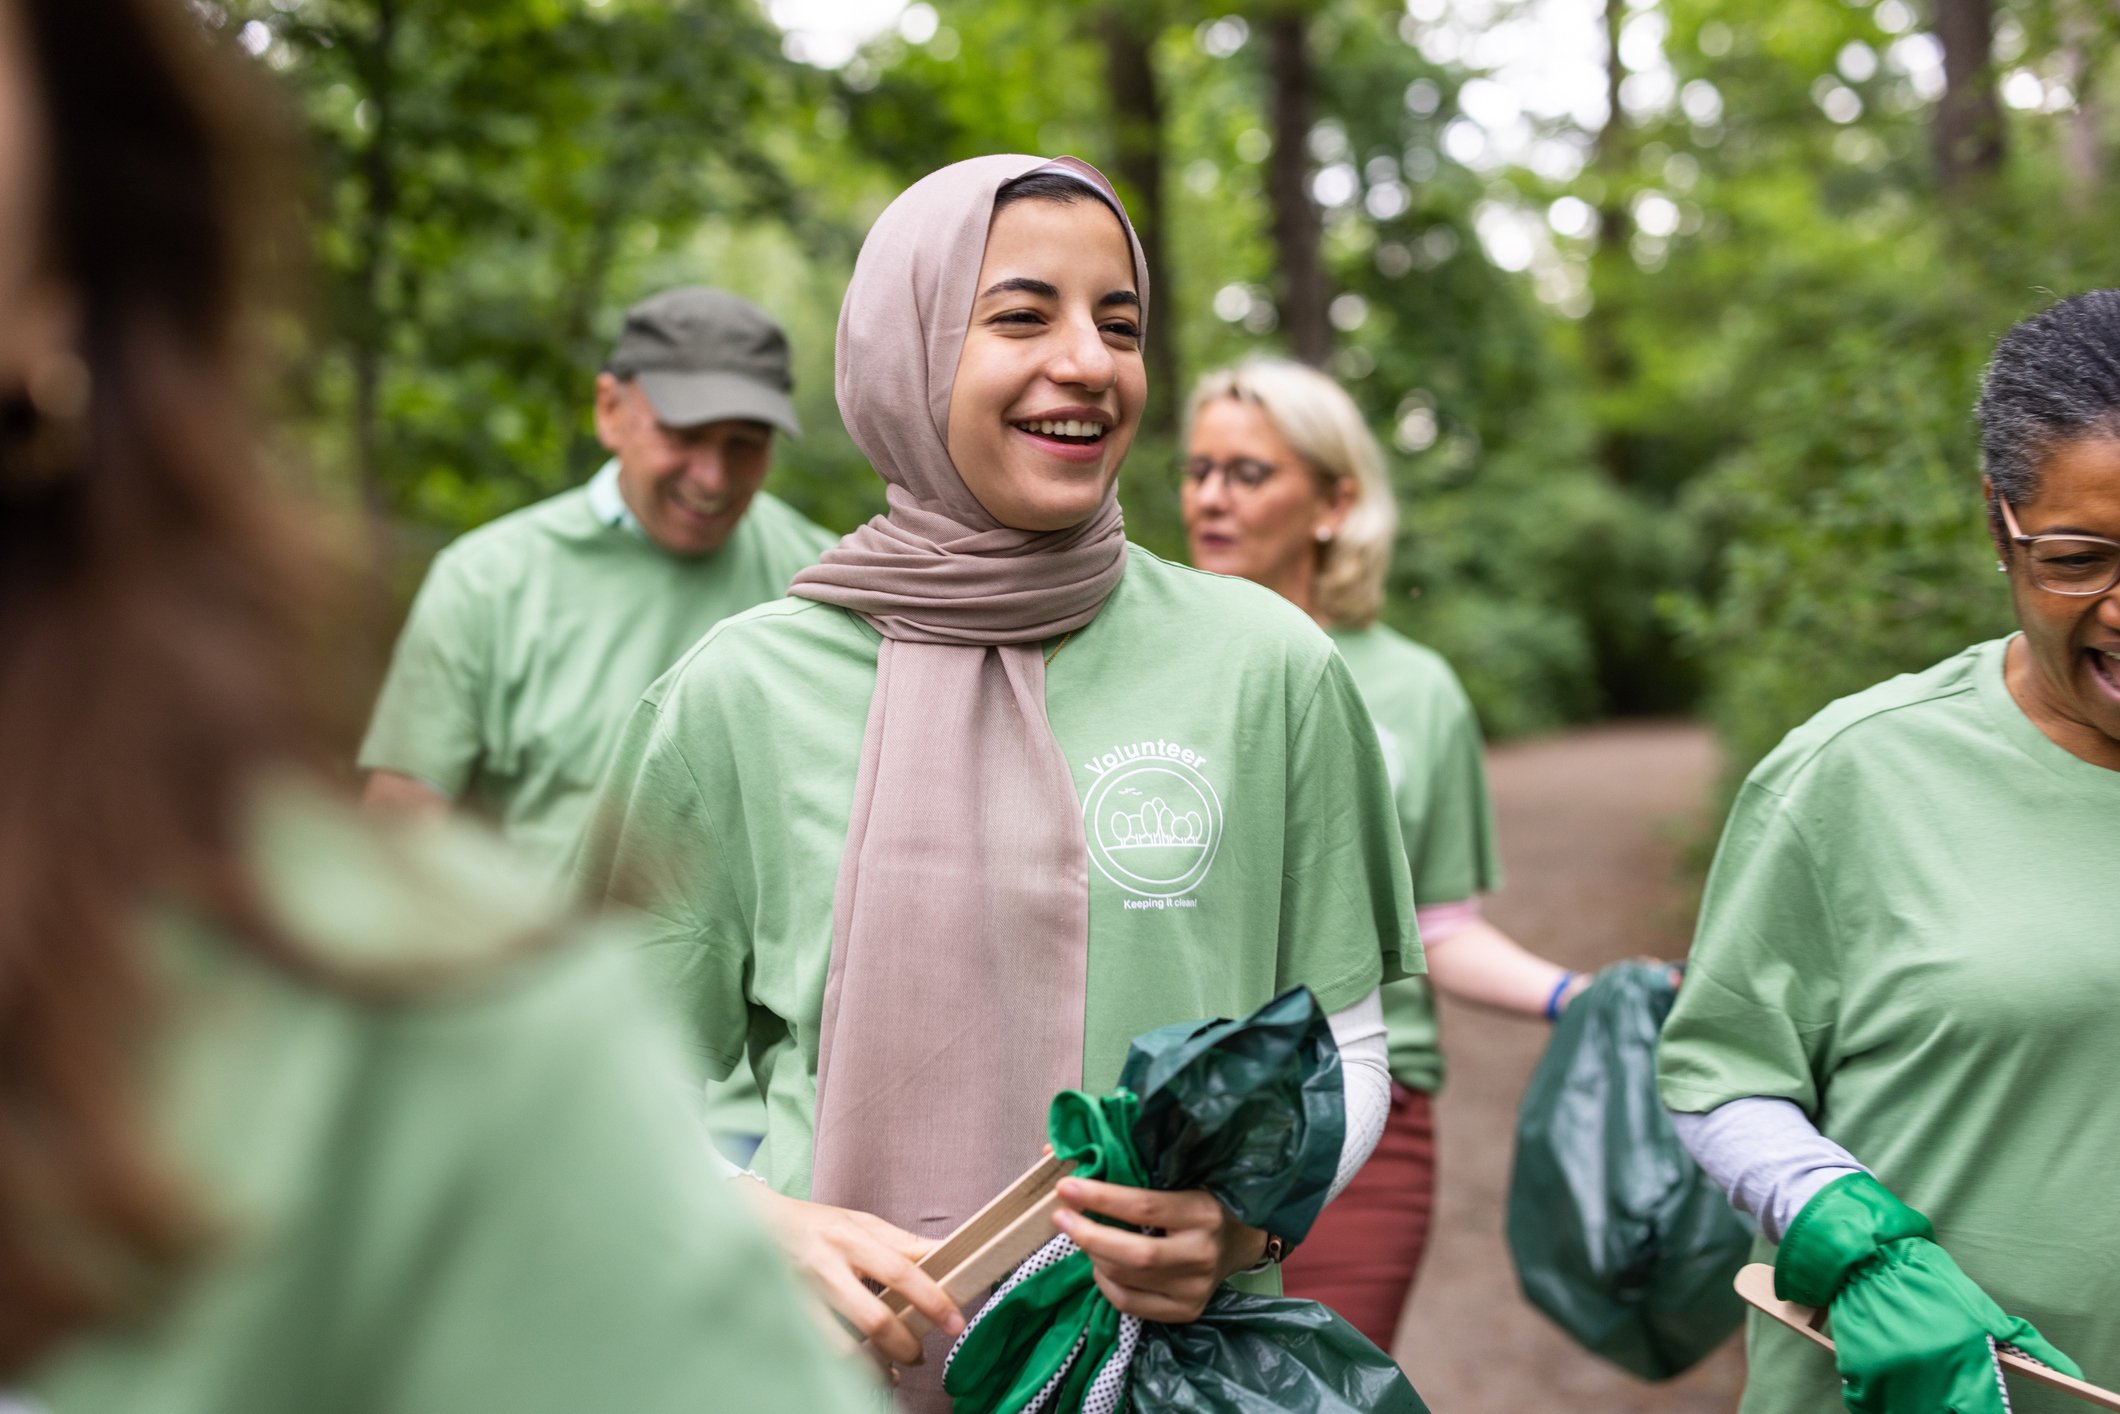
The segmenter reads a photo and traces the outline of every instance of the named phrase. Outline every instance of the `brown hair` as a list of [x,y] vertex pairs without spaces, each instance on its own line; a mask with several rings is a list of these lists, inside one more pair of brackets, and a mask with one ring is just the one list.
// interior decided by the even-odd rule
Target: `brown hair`
[[67,425],[0,439],[0,853],[0,1291],[0,1382],[70,1335],[117,1313],[193,1252],[202,1225],[154,1141],[140,1062],[158,994],[144,924],[149,908],[185,909],[265,953],[285,956],[251,891],[238,840],[245,796],[263,769],[308,756],[314,718],[303,697],[318,558],[292,504],[258,481],[244,346],[270,240],[257,214],[284,200],[280,154],[259,147],[285,129],[248,69],[223,52],[180,0],[0,0],[16,11],[45,144],[41,270],[69,301],[86,405],[45,417]]

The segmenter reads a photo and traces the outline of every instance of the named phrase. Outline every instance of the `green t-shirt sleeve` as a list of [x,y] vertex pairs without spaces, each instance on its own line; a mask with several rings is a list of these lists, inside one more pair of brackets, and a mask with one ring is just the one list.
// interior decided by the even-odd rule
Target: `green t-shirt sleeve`
[[341,1350],[349,1369],[371,1372],[374,1398],[357,1406],[376,1414],[623,1409],[636,1414],[709,1408],[870,1409],[860,1381],[833,1356],[785,1270],[716,1175],[682,1085],[679,1052],[622,952],[605,946],[538,965],[547,972],[496,1005],[442,1009],[381,1024],[366,1118],[381,1131],[350,1151],[378,1156],[360,1193],[349,1193],[340,1276],[346,1289],[375,1301],[372,1350]]
[[457,556],[446,550],[435,561],[419,591],[394,649],[390,666],[357,760],[363,770],[388,770],[418,779],[455,798],[463,792],[488,745],[481,732],[482,708],[491,680],[491,605]]
[[[1426,810],[1402,812],[1416,899],[1424,906],[1460,902],[1499,887],[1500,872],[1490,796],[1485,771],[1484,744],[1472,706],[1452,679],[1448,692],[1438,694],[1425,762],[1409,764],[1405,791],[1426,790]],[[1425,780],[1415,778],[1415,770],[1425,771]]]
[[1665,1104],[1682,1112],[1703,1112],[1734,1099],[1752,1096],[1789,1099],[1816,1117],[1821,1099],[1817,1077],[1828,1073],[1838,996],[1838,963],[1834,917],[1815,857],[1792,802],[1769,788],[1748,782],[1734,806],[1709,877],[1688,968],[1659,1046],[1659,1089]]
[[584,897],[592,906],[619,905],[634,911],[628,929],[638,940],[657,992],[671,1000],[690,1044],[712,1079],[725,1079],[744,1054],[749,1021],[744,980],[749,961],[751,929],[733,881],[749,876],[745,861],[732,857],[726,845],[742,846],[745,833],[717,817],[712,803],[734,804],[741,799],[736,782],[702,781],[697,769],[713,769],[712,761],[695,764],[680,743],[674,722],[682,709],[652,694],[635,707],[615,749],[576,860],[575,872]]
[[1396,811],[1375,730],[1344,662],[1330,653],[1308,702],[1296,704],[1288,764],[1286,821],[1279,939],[1278,986],[1308,985],[1328,1013],[1354,1004],[1387,979],[1426,971],[1414,923],[1414,897]]

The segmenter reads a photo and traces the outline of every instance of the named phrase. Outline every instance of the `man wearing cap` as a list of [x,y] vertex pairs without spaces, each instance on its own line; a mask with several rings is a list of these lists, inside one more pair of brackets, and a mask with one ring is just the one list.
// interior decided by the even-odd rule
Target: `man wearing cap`
[[684,286],[635,305],[595,390],[596,435],[613,456],[586,484],[498,519],[458,539],[437,556],[412,606],[358,759],[369,775],[365,800],[376,809],[429,814],[460,803],[488,817],[557,881],[585,824],[609,751],[642,692],[720,620],[784,595],[789,580],[835,539],[759,487],[769,467],[774,429],[798,436],[785,335],[760,309],[725,291]]

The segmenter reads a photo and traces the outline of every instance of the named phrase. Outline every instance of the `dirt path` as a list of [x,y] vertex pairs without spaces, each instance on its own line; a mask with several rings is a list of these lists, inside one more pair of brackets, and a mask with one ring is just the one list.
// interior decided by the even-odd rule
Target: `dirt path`
[[[1584,1352],[1522,1300],[1502,1235],[1516,1105],[1544,1042],[1545,1028],[1452,1004],[1446,997],[1441,1007],[1449,1072],[1439,1108],[1439,1215],[1413,1302],[1397,1338],[1396,1354],[1435,1414],[1539,1414],[1548,1410],[1611,1414],[1728,1414],[1742,1384],[1742,1357],[1736,1340],[1678,1381],[1648,1386]],[[1506,883],[1487,911],[1497,924],[1537,951],[1580,970],[1636,954],[1681,955],[1690,922],[1676,871],[1686,826],[1698,821],[1715,772],[1714,748],[1704,729],[1676,723],[1603,727],[1497,750],[1490,757]]]

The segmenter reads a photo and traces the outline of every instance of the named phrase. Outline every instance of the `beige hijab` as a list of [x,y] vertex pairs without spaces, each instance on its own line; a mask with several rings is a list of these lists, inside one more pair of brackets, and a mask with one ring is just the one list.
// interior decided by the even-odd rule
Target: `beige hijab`
[[1080,1085],[1088,924],[1088,862],[1072,775],[1046,719],[1041,641],[1088,624],[1123,575],[1126,549],[1119,506],[1110,494],[1086,522],[1061,532],[1029,532],[1000,525],[966,488],[946,449],[951,395],[998,187],[1040,168],[1065,172],[1087,183],[1125,225],[1144,307],[1149,285],[1140,246],[1105,178],[1081,161],[1008,155],[962,161],[920,180],[886,209],[864,242],[842,309],[837,342],[837,396],[848,431],[886,481],[888,513],[851,534],[795,579],[791,593],[854,610],[884,636],[835,897],[833,944],[823,1006],[811,1197],[878,1215],[927,1237],[943,1234],[969,1216],[1036,1159],[1052,1094]]

